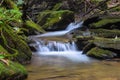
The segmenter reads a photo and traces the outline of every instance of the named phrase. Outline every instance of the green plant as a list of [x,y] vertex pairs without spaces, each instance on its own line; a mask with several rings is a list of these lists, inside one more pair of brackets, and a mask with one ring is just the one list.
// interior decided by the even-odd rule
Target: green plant
[[8,10],[4,8],[0,8],[0,24],[4,23],[8,24],[12,21],[13,22],[21,22],[21,18],[22,14],[19,10],[12,9],[8,9]]

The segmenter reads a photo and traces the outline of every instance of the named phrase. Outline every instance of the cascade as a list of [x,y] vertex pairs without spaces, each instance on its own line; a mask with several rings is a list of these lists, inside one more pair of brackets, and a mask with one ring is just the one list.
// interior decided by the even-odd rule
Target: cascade
[[[52,32],[47,32],[47,33],[35,36],[34,36],[36,40],[34,41],[36,41],[36,45],[38,46],[34,47],[37,49],[37,53],[40,55],[47,56],[62,56],[67,58],[73,61],[81,61],[79,62],[83,61],[81,62],[89,61],[89,58],[85,55],[82,54],[82,51],[78,51],[77,47],[74,41],[75,40],[69,40],[69,37],[67,40],[69,41],[65,42],[61,40],[63,39],[67,39],[66,38],[64,35],[68,35],[66,36],[70,35],[71,32],[80,27],[82,27],[82,23],[84,22],[79,22],[81,23],[73,23],[69,24],[67,28],[65,30]],[[53,40],[49,40],[49,38],[53,38],[54,39]],[[57,39],[60,39],[58,40],[55,40],[54,38],[56,38],[57,36]],[[65,37],[60,38],[62,36],[63,36]]]

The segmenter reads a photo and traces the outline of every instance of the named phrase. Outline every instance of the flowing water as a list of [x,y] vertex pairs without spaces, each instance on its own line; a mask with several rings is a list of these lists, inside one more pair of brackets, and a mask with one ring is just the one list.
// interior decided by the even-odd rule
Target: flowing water
[[36,42],[34,47],[36,48],[37,52],[33,52],[33,55],[32,60],[30,65],[26,66],[27,69],[29,73],[28,79],[26,80],[68,80],[66,79],[71,80],[120,80],[120,64],[117,62],[109,62],[99,61],[91,59],[85,55],[82,54],[82,51],[79,51],[74,41],[74,40],[71,39],[70,33],[74,31],[76,29],[80,27],[81,27],[83,22],[79,23],[72,23],[65,29],[67,30],[60,31],[50,32],[32,37],[35,41]]

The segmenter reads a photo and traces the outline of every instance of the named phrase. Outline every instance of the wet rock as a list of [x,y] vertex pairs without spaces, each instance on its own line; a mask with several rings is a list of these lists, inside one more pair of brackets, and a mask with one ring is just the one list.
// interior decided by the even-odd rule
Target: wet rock
[[117,54],[111,51],[107,50],[104,50],[104,49],[97,47],[95,47],[93,48],[87,52],[87,55],[90,56],[102,59],[114,58],[116,55]]
[[108,58],[120,57],[120,52],[119,54],[120,48],[120,43],[119,45],[120,41],[119,39],[102,38],[94,37],[93,39],[89,40],[88,39],[88,44],[85,45],[83,49],[83,53],[87,54],[88,55],[93,57],[105,59]]

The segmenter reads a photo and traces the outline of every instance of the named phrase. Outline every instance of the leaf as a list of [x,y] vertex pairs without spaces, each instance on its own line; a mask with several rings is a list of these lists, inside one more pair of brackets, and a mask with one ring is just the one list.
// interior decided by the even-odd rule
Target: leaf
[[5,56],[0,54],[0,59],[1,59],[5,58]]

